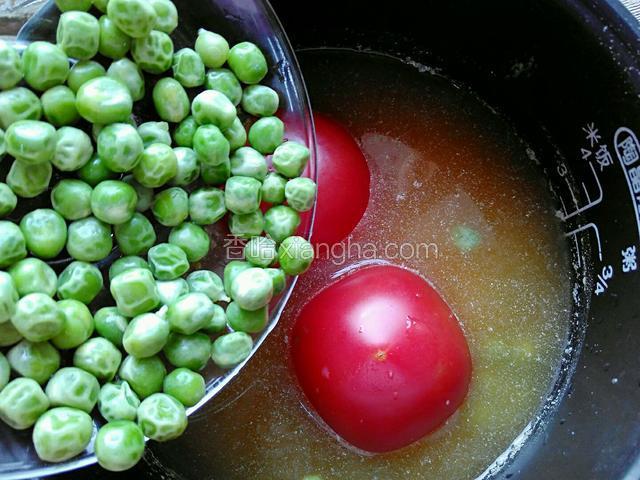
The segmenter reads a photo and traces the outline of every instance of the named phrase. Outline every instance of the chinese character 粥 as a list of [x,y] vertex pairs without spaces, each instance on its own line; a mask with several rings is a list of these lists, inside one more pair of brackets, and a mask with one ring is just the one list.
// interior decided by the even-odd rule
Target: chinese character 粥
[[636,248],[635,246],[631,246],[621,252],[622,256],[622,266],[623,272],[628,273],[628,272],[637,270]]
[[596,151],[595,156],[596,160],[600,167],[601,172],[606,167],[612,165],[613,161],[611,154],[608,150],[607,144],[604,144],[599,146],[601,147]]
[[618,144],[617,147],[622,150],[622,158],[625,165],[629,165],[633,163],[639,159],[640,155],[638,151],[636,143],[632,137],[628,135],[628,137]]

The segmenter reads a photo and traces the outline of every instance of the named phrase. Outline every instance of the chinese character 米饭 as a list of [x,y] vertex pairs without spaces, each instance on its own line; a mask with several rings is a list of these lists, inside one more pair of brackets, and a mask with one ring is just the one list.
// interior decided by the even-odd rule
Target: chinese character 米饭
[[622,266],[623,272],[628,273],[628,272],[637,270],[636,248],[635,246],[631,246],[621,252],[623,258],[622,261]]
[[629,136],[622,141],[618,143],[617,148],[622,150],[622,158],[625,165],[629,165],[635,162],[640,158],[640,154],[638,151],[637,144],[631,136]]

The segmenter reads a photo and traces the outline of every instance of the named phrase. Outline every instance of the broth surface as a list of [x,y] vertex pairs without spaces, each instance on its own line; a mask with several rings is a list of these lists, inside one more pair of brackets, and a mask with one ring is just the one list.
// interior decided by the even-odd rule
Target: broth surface
[[317,474],[321,479],[470,479],[482,473],[535,416],[555,378],[567,334],[570,303],[569,263],[565,244],[544,181],[529,152],[508,123],[471,94],[446,80],[387,57],[346,51],[318,50],[299,54],[314,108],[345,125],[364,151],[371,173],[371,194],[368,209],[351,236],[351,245],[371,243],[381,259],[387,244],[410,245],[401,257],[385,259],[420,273],[440,291],[462,323],[473,358],[473,376],[467,401],[442,429],[403,450],[384,455],[363,456],[342,445],[310,416],[290,370],[287,334],[302,304],[341,271],[366,260],[357,257],[357,247],[344,248],[352,257],[320,262],[313,272],[302,277],[278,327],[232,385],[194,416],[185,436],[169,445],[156,446],[164,464],[192,478],[289,480]]

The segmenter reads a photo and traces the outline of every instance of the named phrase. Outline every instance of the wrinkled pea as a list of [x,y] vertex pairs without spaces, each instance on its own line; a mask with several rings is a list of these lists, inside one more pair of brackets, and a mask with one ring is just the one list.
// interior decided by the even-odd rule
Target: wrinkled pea
[[198,125],[193,116],[190,115],[181,122],[176,128],[173,135],[173,139],[178,146],[191,148],[193,145],[193,138],[198,127]]
[[262,200],[268,203],[275,204],[279,204],[284,202],[286,197],[285,194],[285,189],[287,181],[285,178],[274,172],[267,174],[267,175],[262,184],[261,190],[262,194]]
[[210,165],[202,164],[200,174],[204,183],[210,185],[224,185],[231,175],[230,170],[230,162],[227,158],[223,163],[214,166]]
[[64,322],[62,331],[56,336],[50,339],[54,346],[62,350],[66,350],[78,347],[86,341],[92,334],[94,330],[94,320],[89,310],[84,303],[71,299],[58,301],[58,306],[64,317]]
[[35,424],[32,436],[33,443],[37,454],[40,459],[47,462],[57,463],[62,462],[78,455],[85,450],[89,443],[93,432],[93,422],[90,416],[83,411],[74,408],[61,407],[50,410],[42,415]]
[[50,163],[46,163],[37,165],[29,165],[17,160],[13,163],[6,178],[6,182],[15,194],[24,198],[33,198],[46,191],[49,186],[53,171]]
[[170,34],[175,30],[178,24],[178,13],[175,6],[171,0],[149,0],[154,9],[156,14],[156,20],[154,25],[154,29]]
[[0,419],[12,428],[18,430],[24,430],[29,428],[35,424],[38,419],[49,407],[49,400],[38,383],[31,379],[27,378],[17,378],[7,384],[5,388],[0,392]]
[[223,129],[223,134],[228,141],[229,142],[231,151],[234,151],[241,147],[246,145],[247,141],[247,133],[245,128],[241,120],[237,116],[236,118],[230,127],[224,130]]
[[75,95],[81,86],[85,83],[95,78],[101,77],[106,75],[106,70],[102,65],[94,61],[79,61],[70,70],[67,80],[67,84],[74,94]]
[[304,238],[297,236],[291,236],[283,241],[278,248],[278,259],[280,264],[280,268],[288,275],[300,275],[308,270],[314,258],[314,250],[311,244]]
[[285,195],[289,206],[300,212],[306,212],[312,208],[316,197],[316,192],[317,188],[315,182],[308,178],[298,177],[288,181],[285,188]]
[[159,305],[160,299],[155,280],[150,270],[138,268],[125,271],[111,280],[110,290],[120,313],[129,317],[133,317],[150,311]]
[[41,100],[43,110],[46,120],[54,126],[59,127],[72,124],[78,121],[80,117],[75,106],[75,93],[68,87],[63,85],[59,85],[48,90],[42,95]]
[[106,223],[114,225],[119,225],[129,221],[133,216],[136,210],[137,200],[137,195],[134,188],[124,182],[116,180],[108,180],[98,184],[93,190],[91,198],[91,205],[92,211],[96,218]]
[[99,53],[104,56],[114,60],[122,59],[129,52],[131,45],[131,38],[118,27],[115,22],[106,15],[104,15],[99,18],[100,33],[99,40]]
[[112,63],[107,70],[107,76],[121,82],[129,91],[134,102],[140,100],[145,97],[145,82],[143,74],[139,66],[127,58],[123,58]]
[[145,187],[138,183],[132,175],[127,175],[121,180],[132,186],[135,190],[137,195],[138,201],[136,205],[136,210],[139,212],[144,212],[148,210],[152,205],[154,196],[154,192],[152,188]]
[[80,180],[70,179],[63,179],[52,189],[50,198],[54,210],[67,220],[77,220],[85,218],[91,214],[90,200],[92,189],[90,185]]
[[254,212],[259,209],[261,198],[261,182],[252,177],[233,176],[227,180],[225,187],[225,204],[227,209],[236,214],[246,214]]
[[196,152],[190,148],[178,147],[174,149],[177,161],[177,174],[171,179],[169,183],[174,186],[187,186],[196,181],[200,174],[200,165]]
[[127,87],[120,82],[110,77],[105,76],[92,79],[82,85],[79,89],[76,96],[76,107],[81,116],[91,123],[98,124],[108,124],[120,122],[127,122],[131,115],[133,107],[133,99]]
[[97,434],[94,448],[97,459],[101,467],[109,471],[118,472],[130,469],[138,463],[142,457],[144,452],[145,444],[144,434],[139,426],[131,421],[123,420],[111,422],[101,427]]
[[164,185],[176,175],[177,171],[177,158],[170,146],[163,144],[155,143],[146,147],[140,158],[139,163],[133,171],[134,178],[142,185],[149,188],[157,188]]
[[230,159],[231,175],[238,176],[251,177],[261,181],[265,180],[268,169],[266,159],[261,153],[250,147],[241,147],[234,152]]
[[243,271],[253,267],[249,262],[237,260],[232,260],[224,267],[223,276],[223,281],[225,292],[230,295],[231,289],[231,285],[236,276]]
[[211,353],[211,358],[218,367],[226,369],[232,368],[246,359],[250,354],[253,348],[253,341],[250,335],[244,332],[233,332],[219,337],[213,342]]
[[197,123],[201,125],[207,125],[212,124],[223,130],[231,127],[237,115],[236,107],[224,94],[215,90],[205,90],[195,97],[192,104],[192,113]]
[[60,333],[64,324],[64,317],[56,302],[50,297],[44,294],[38,293],[33,293],[21,298],[17,303],[15,312],[12,318],[12,322],[23,337],[32,342],[40,342],[48,340],[54,337]]
[[232,214],[229,219],[229,230],[233,236],[244,238],[249,238],[262,235],[265,225],[264,216],[260,210],[247,214],[237,215],[239,214]]
[[5,217],[11,214],[15,209],[17,205],[17,197],[10,188],[7,184],[0,182],[0,218]]
[[[22,60],[17,50],[3,40],[0,40],[0,90],[6,90],[14,87],[23,79],[22,64]],[[204,70],[203,72],[203,80],[204,78]]]
[[119,370],[119,378],[126,381],[138,396],[142,399],[162,390],[162,385],[166,372],[165,366],[159,357],[155,356],[139,359],[132,356],[127,356],[123,361]]
[[128,221],[115,227],[115,237],[122,254],[127,255],[141,255],[146,254],[151,247],[156,243],[156,234],[152,224],[145,216],[139,213],[135,213],[132,218]]
[[200,56],[193,50],[189,48],[183,48],[174,54],[172,66],[173,72],[173,77],[185,87],[190,88],[201,86],[205,83],[205,66]]
[[108,126],[102,129],[98,137],[97,146],[98,154],[108,169],[114,172],[129,172],[138,164],[140,156],[144,149],[143,141],[135,127],[128,124],[121,123],[117,123]]
[[159,280],[172,280],[181,276],[189,270],[189,263],[185,252],[180,248],[174,245],[167,243],[161,243],[151,248],[148,253],[148,260],[154,276]]
[[156,195],[152,208],[152,212],[157,221],[162,225],[172,227],[180,224],[189,216],[189,198],[187,192],[181,188],[177,187],[173,187],[162,191]]
[[126,256],[118,259],[113,262],[109,269],[108,275],[110,281],[118,275],[128,270],[135,268],[141,268],[151,270],[146,260],[141,257],[137,256]]
[[15,311],[17,301],[19,300],[19,295],[12,277],[9,273],[0,271],[0,325],[4,323],[9,322]]
[[229,299],[226,295],[223,283],[220,277],[214,272],[207,270],[199,270],[193,272],[188,275],[186,280],[188,284],[190,292],[194,292],[203,293],[209,297],[213,302],[224,301],[229,301]]
[[56,144],[56,131],[53,126],[45,122],[30,120],[23,120],[12,124],[7,130],[5,134],[5,147],[7,152],[21,162],[28,165],[38,165],[51,161],[55,152]]
[[26,244],[23,233],[18,226],[11,222],[7,221],[0,221],[0,268],[5,268],[26,257],[27,253],[26,248]]
[[189,263],[194,263],[203,259],[209,252],[211,242],[209,236],[206,231],[194,223],[186,222],[173,228],[169,235],[168,242],[181,248],[186,253]]
[[248,135],[249,142],[251,146],[263,154],[272,154],[284,142],[284,124],[279,118],[271,116],[272,117],[264,117],[259,119],[250,127]]
[[160,352],[166,343],[169,335],[169,323],[164,319],[153,313],[146,313],[133,318],[126,328],[123,338],[123,347],[128,354],[138,358],[148,358]]
[[125,381],[117,384],[111,383],[104,384],[101,389],[98,400],[98,408],[102,416],[109,422],[113,422],[119,420],[124,420],[135,421],[137,415],[137,411],[140,401],[127,382]]
[[132,43],[131,52],[133,58],[143,71],[153,74],[160,74],[170,69],[172,65],[174,50],[174,46],[170,37],[165,33],[154,29],[149,35],[141,38],[134,38]]
[[57,85],[63,84],[66,80],[70,70],[69,61],[68,57],[60,47],[48,42],[41,41],[37,41],[29,44],[25,50],[22,57],[24,77],[25,81],[34,89],[40,91],[45,91]]
[[189,287],[185,279],[179,278],[178,279],[167,281],[158,281],[157,286],[161,303],[168,306],[174,302],[183,295],[189,292]]
[[230,146],[228,141],[217,126],[211,125],[205,125],[198,128],[193,138],[193,148],[202,164],[207,165],[218,165],[228,160],[230,152]]
[[275,151],[272,159],[273,165],[276,171],[285,177],[292,178],[300,176],[305,169],[310,156],[309,149],[303,145],[293,141],[289,141],[279,146]]
[[156,441],[161,442],[172,440],[182,435],[187,426],[187,419],[186,412],[183,405],[174,398],[166,394],[160,393],[155,393],[142,401],[138,409],[138,423],[145,435],[149,438]]
[[129,36],[135,38],[140,38],[148,36],[151,32],[155,25],[157,16],[152,4],[146,0],[110,0],[107,5],[107,15],[116,25],[122,31]]
[[22,336],[15,327],[11,321],[5,321],[4,323],[0,323],[0,347],[6,347],[11,346],[19,342],[22,338]]
[[96,312],[94,316],[95,329],[97,333],[118,347],[122,347],[122,340],[124,332],[128,323],[128,319],[120,313],[116,307],[104,307]]
[[69,299],[76,300],[85,304],[91,303],[101,291],[103,287],[103,278],[99,269],[90,263],[76,261],[71,263],[63,270],[58,279],[57,288],[58,297],[61,299]]
[[101,381],[109,381],[113,379],[118,371],[122,359],[122,355],[120,351],[115,345],[105,338],[96,337],[88,340],[78,347],[73,356],[73,365],[91,374]]
[[84,219],[72,222],[68,227],[67,252],[76,260],[88,262],[96,262],[104,259],[109,255],[113,247],[110,226],[94,217],[89,217]]
[[263,117],[273,116],[277,112],[279,105],[279,97],[277,92],[269,87],[262,85],[250,85],[243,92],[241,105],[244,111],[254,116]]
[[100,33],[100,27],[97,19],[92,15],[88,13],[76,11],[70,11],[62,14],[59,19],[56,36],[58,46],[69,56],[81,60],[88,60],[95,56],[98,52]]
[[188,335],[190,335],[207,326],[213,314],[213,302],[204,293],[188,293],[169,305],[166,316],[172,331]]
[[277,257],[276,241],[266,237],[254,237],[244,246],[244,258],[250,263],[258,267],[263,267],[261,268],[269,267],[274,262]]
[[65,172],[76,171],[83,167],[89,162],[93,155],[94,151],[91,139],[85,132],[77,128],[65,126],[59,129],[56,134],[56,143],[53,157],[51,160],[52,164],[59,170]]
[[226,213],[226,208],[224,198],[224,192],[219,189],[211,187],[205,187],[192,192],[189,198],[189,212],[191,220],[197,224],[202,225],[211,225],[223,218]]
[[[227,320],[225,311],[220,305],[214,304],[214,313],[208,325],[202,329],[203,331],[209,334],[215,335],[224,331],[227,325]],[[229,299],[225,300],[228,301]]]
[[34,258],[26,258],[14,264],[8,271],[12,278],[18,294],[22,297],[32,293],[42,293],[52,298],[55,294],[57,283],[57,277],[55,272],[51,267],[41,260]]
[[61,359],[59,352],[48,342],[31,342],[27,340],[23,340],[11,348],[7,354],[7,358],[12,369],[20,375],[33,380],[40,384],[45,384],[60,367]]
[[[273,294],[273,284],[270,276],[261,268],[254,267],[245,270],[236,275],[231,284],[231,289],[230,296],[238,306],[245,310],[255,311],[269,304]],[[229,313],[227,310],[227,315],[229,318]]]
[[145,122],[138,127],[138,132],[142,139],[145,148],[155,143],[165,144],[169,147],[172,143],[171,136],[169,132],[169,124],[166,122]]
[[215,68],[206,73],[205,86],[208,90],[215,90],[225,95],[234,106],[240,105],[243,93],[242,86],[237,78],[231,70],[224,68]]
[[12,89],[0,92],[0,128],[5,130],[12,124],[21,120],[39,120],[42,115],[42,107],[40,99],[29,89],[22,87],[17,87]]
[[265,214],[264,217],[265,223],[264,230],[272,239],[278,243],[295,234],[296,230],[300,224],[300,217],[299,213],[290,207],[281,205],[270,208]]
[[194,371],[202,370],[206,365],[209,359],[211,350],[211,342],[208,336],[202,333],[196,333],[188,335],[172,332],[163,350],[164,354],[171,365],[181,368],[187,368]]
[[76,367],[66,367],[57,371],[49,381],[45,389],[45,392],[52,406],[62,406],[76,408],[85,412],[90,413],[96,405],[100,389],[98,381],[94,376],[83,370]]

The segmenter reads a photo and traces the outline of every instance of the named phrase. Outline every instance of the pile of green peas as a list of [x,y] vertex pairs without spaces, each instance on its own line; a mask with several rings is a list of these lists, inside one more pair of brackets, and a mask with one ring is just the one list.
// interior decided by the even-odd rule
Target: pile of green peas
[[[253,335],[263,330],[269,321],[269,302],[286,288],[287,276],[305,273],[313,259],[313,247],[296,234],[301,214],[313,208],[317,185],[303,176],[310,154],[305,145],[285,140],[285,124],[277,117],[279,94],[261,83],[268,73],[267,61],[258,46],[246,41],[231,47],[223,36],[201,29],[193,47],[176,51],[170,35],[178,25],[178,10],[170,0],[55,0],[61,12],[55,43],[33,42],[21,53],[0,39],[0,157],[11,156],[11,166],[0,191],[0,418],[13,429],[31,430],[35,451],[44,462],[62,462],[82,453],[91,441],[95,408],[106,421],[95,436],[95,455],[103,468],[117,472],[133,467],[143,456],[145,437],[160,442],[177,438],[187,428],[187,410],[202,400],[206,392],[205,378],[199,373],[211,360],[221,369],[230,369],[247,359],[253,348]],[[222,275],[197,267],[212,249],[206,227],[225,220],[232,235],[244,240],[244,259],[229,261]],[[138,125],[132,115],[134,103],[150,95],[156,120]],[[14,213],[22,199],[47,196],[52,208],[37,208],[17,218]],[[144,74],[163,76],[150,84]]]

